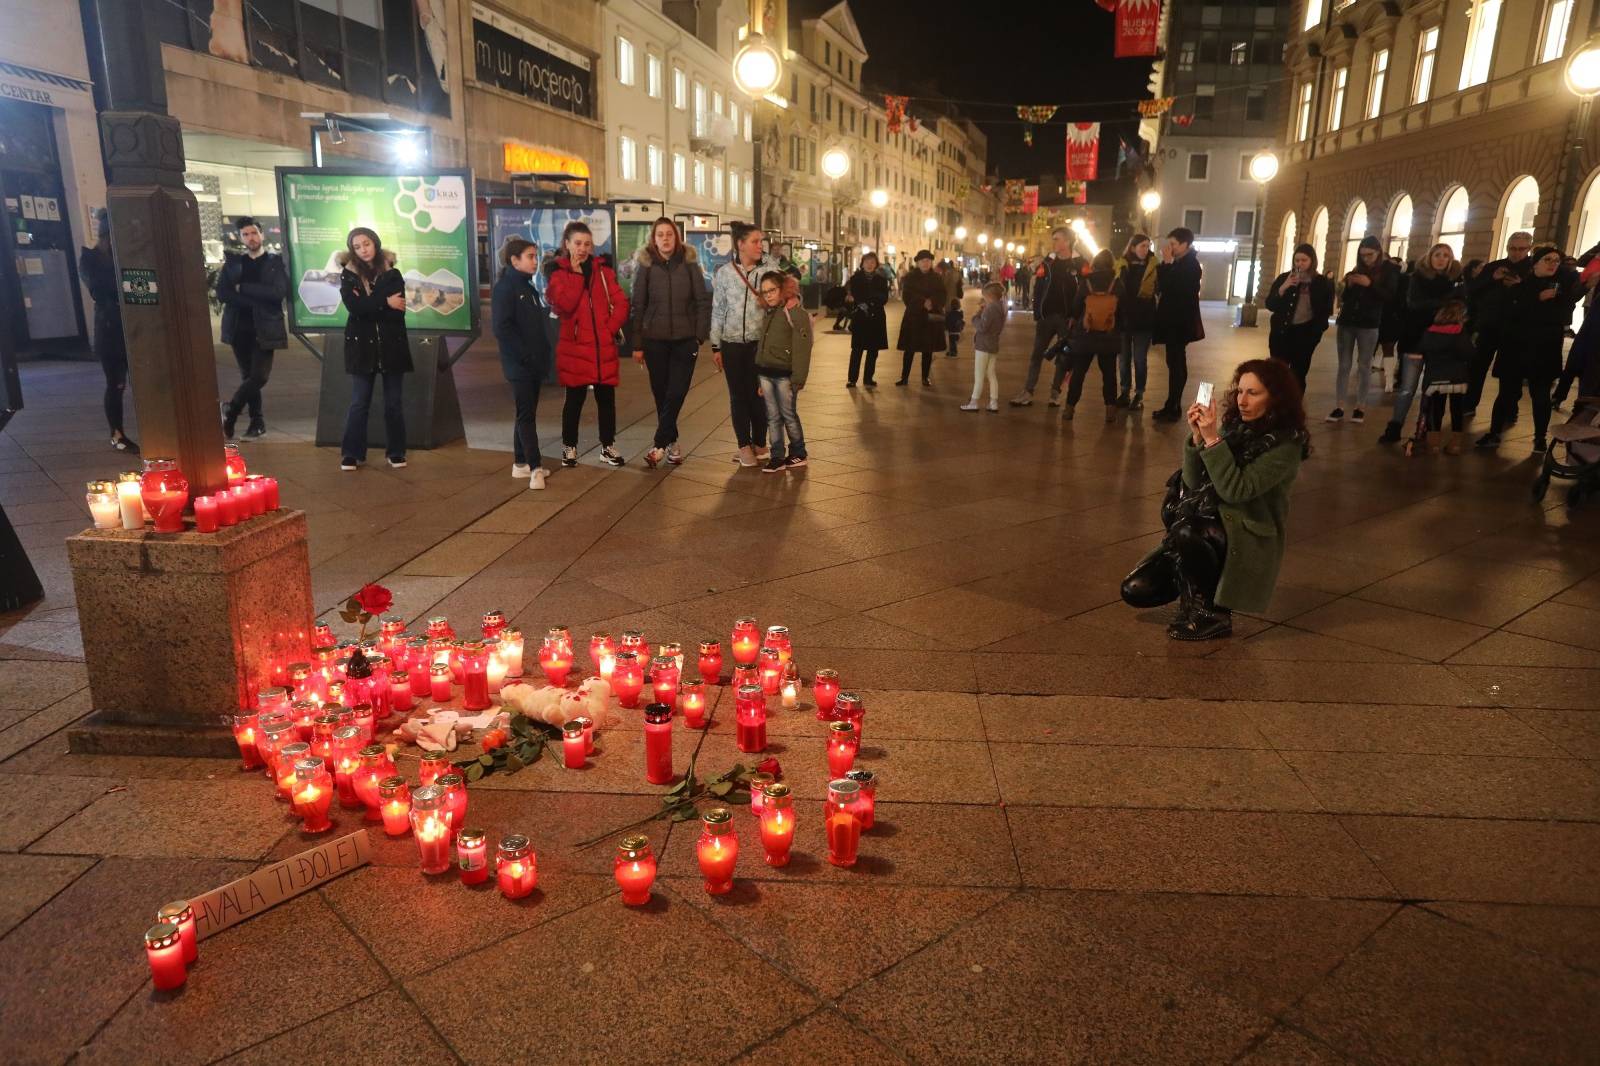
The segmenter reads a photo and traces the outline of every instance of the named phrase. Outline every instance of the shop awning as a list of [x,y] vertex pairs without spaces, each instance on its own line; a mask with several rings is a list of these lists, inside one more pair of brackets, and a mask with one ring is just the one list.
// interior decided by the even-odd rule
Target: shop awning
[[90,82],[0,60],[0,98],[57,107],[78,106],[93,107],[92,86]]

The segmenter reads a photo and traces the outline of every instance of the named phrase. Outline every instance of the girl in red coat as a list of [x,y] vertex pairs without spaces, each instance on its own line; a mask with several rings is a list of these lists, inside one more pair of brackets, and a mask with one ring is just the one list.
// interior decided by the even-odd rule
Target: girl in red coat
[[629,303],[609,263],[593,256],[593,237],[588,225],[574,220],[566,225],[562,239],[562,254],[546,265],[548,304],[561,319],[556,353],[558,380],[567,390],[562,419],[563,446],[562,465],[570,468],[577,464],[578,425],[587,391],[593,387],[597,407],[602,461],[611,466],[622,466],[626,460],[613,449],[616,428],[615,389],[619,382],[619,354],[615,337],[628,321]]

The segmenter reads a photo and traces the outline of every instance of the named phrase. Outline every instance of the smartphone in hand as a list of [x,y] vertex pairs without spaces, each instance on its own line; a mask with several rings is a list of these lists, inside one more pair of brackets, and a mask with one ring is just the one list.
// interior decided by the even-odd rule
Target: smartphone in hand
[[1213,400],[1214,387],[1212,382],[1200,382],[1197,389],[1196,403],[1200,405],[1209,407]]

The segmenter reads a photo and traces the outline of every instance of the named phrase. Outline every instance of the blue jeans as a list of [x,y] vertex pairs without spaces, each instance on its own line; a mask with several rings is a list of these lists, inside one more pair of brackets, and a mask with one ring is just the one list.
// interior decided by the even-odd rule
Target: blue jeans
[[1423,364],[1423,359],[1421,353],[1402,353],[1400,357],[1399,382],[1395,397],[1391,422],[1398,426],[1403,426],[1412,404],[1420,381]]
[[770,456],[771,460],[781,460],[786,457],[784,439],[787,433],[787,457],[806,458],[806,450],[803,433],[796,406],[796,391],[789,377],[770,377],[758,371],[758,382],[766,405]]
[[1147,357],[1152,338],[1151,332],[1124,332],[1118,360],[1120,392],[1127,395],[1131,390],[1142,395],[1146,388],[1147,378]]
[[1360,410],[1366,406],[1369,393],[1372,357],[1378,342],[1378,327],[1362,328],[1339,325],[1336,334],[1338,365],[1335,391],[1336,407],[1342,409],[1349,394],[1349,382],[1352,358],[1356,360],[1357,388],[1353,398],[1353,407]]
[[[351,374],[352,392],[342,443],[342,458],[364,461],[367,455],[367,429],[369,412],[378,373]],[[404,372],[392,371],[382,373],[385,428],[385,452],[390,459],[404,459],[406,454],[403,390]]]

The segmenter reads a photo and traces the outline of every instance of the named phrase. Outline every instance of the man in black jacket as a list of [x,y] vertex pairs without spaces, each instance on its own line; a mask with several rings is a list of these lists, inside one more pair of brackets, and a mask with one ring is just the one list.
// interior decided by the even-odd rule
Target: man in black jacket
[[1182,416],[1182,401],[1187,379],[1187,345],[1205,337],[1200,317],[1199,298],[1203,271],[1193,247],[1194,232],[1186,227],[1178,227],[1169,232],[1157,270],[1157,306],[1153,322],[1153,342],[1163,344],[1168,374],[1168,395],[1163,407],[1152,415],[1152,421],[1177,422]]
[[263,233],[255,218],[242,217],[236,221],[245,254],[227,256],[217,282],[217,296],[223,307],[221,331],[223,343],[231,345],[241,373],[241,384],[224,407],[223,427],[226,439],[234,438],[238,416],[248,408],[250,420],[244,435],[257,438],[265,433],[261,392],[270,377],[275,351],[288,344],[283,305],[290,289],[287,271],[281,256],[263,250]]
[[[1070,228],[1058,226],[1051,234],[1052,252],[1042,260],[1034,272],[1032,299],[1035,322],[1035,340],[1024,387],[1010,402],[1012,406],[1023,407],[1031,405],[1033,392],[1037,385],[1045,353],[1053,345],[1064,346],[1069,338],[1071,323],[1069,313],[1074,304],[1084,261],[1073,254],[1074,240]],[[1068,364],[1065,356],[1057,356],[1051,389],[1050,406],[1058,406]]]
[[1497,354],[1514,340],[1514,326],[1508,317],[1515,289],[1531,274],[1532,262],[1529,256],[1533,246],[1532,235],[1524,231],[1516,231],[1508,237],[1505,258],[1487,263],[1467,287],[1470,329],[1475,335],[1475,355],[1471,366],[1465,407],[1468,418],[1476,411],[1490,367]]

